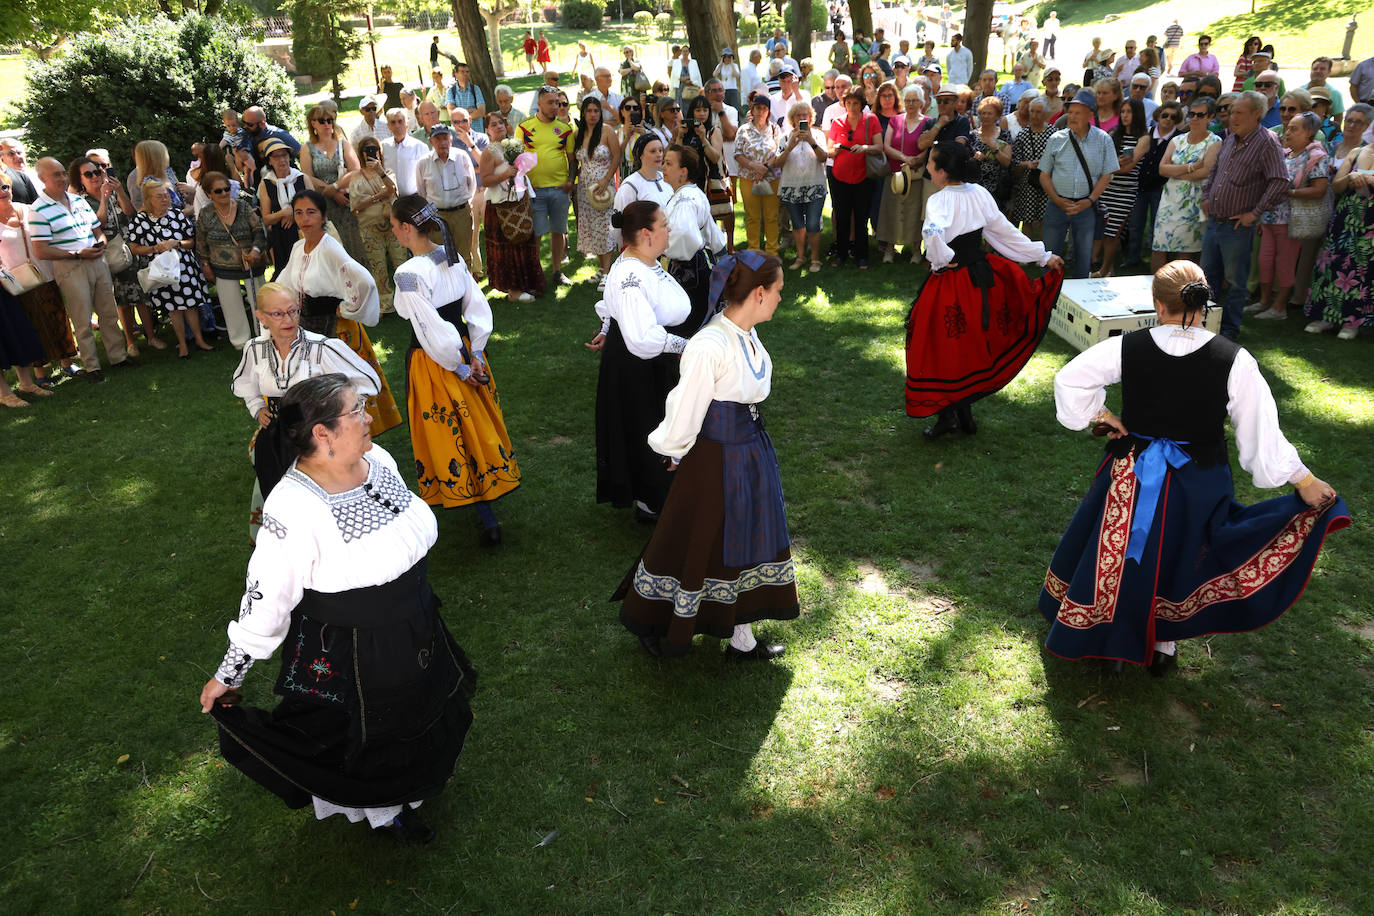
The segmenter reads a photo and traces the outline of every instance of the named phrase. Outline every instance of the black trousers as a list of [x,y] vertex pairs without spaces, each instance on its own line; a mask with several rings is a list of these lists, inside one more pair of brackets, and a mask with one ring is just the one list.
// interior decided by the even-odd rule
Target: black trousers
[[866,177],[857,184],[849,184],[835,177],[832,184],[832,216],[836,240],[836,258],[843,259],[852,254],[859,260],[868,260],[868,215],[871,204],[874,182]]

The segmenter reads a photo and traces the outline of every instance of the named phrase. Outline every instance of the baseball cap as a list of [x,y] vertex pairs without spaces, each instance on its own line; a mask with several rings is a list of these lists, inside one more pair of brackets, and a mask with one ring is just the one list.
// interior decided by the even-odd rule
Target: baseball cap
[[937,74],[942,74],[942,69],[938,63],[933,63],[933,62],[926,65],[922,72],[925,73],[933,72]]
[[1094,92],[1089,89],[1081,89],[1069,103],[1083,105],[1091,111],[1095,113],[1096,109],[1096,97]]

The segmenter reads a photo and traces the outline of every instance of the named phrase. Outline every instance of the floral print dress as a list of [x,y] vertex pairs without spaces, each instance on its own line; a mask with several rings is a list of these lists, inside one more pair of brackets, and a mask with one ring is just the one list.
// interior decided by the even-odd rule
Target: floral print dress
[[577,237],[576,246],[580,253],[597,256],[610,252],[614,246],[611,240],[611,209],[598,209],[590,202],[590,193],[596,184],[603,180],[613,165],[609,148],[604,144],[598,144],[589,156],[585,148],[577,150],[576,157],[578,164],[576,226]]
[[[1202,182],[1185,180],[1181,178],[1169,178],[1165,186],[1154,227],[1153,250],[1175,253],[1201,252],[1205,222],[1201,209]],[[1170,162],[1176,165],[1185,165],[1201,162],[1209,146],[1221,139],[1211,133],[1197,143],[1187,143],[1186,133],[1174,137],[1174,154]]]
[[1374,197],[1359,189],[1353,189],[1336,197],[1335,210],[1324,244],[1317,258],[1305,310],[1308,318],[1325,320],[1335,325],[1360,327],[1374,324]]

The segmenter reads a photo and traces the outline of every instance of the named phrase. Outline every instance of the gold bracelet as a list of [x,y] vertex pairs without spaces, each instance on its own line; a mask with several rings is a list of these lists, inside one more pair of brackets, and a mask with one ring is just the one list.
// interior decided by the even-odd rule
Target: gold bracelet
[[1314,482],[1316,480],[1315,475],[1310,472],[1300,481],[1293,485],[1296,489],[1300,490]]

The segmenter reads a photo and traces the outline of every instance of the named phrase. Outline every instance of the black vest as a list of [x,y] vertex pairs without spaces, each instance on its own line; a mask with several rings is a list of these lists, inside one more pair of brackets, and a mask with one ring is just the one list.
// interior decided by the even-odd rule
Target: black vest
[[1133,434],[1175,440],[1201,465],[1208,466],[1226,462],[1225,425],[1227,414],[1229,373],[1239,345],[1219,335],[1189,355],[1176,357],[1163,352],[1155,343],[1148,328],[1125,334],[1122,341],[1123,399],[1122,421]]
[[[455,300],[437,308],[436,312],[441,319],[453,325],[459,332],[463,340],[462,355],[465,361],[471,358],[468,352],[469,336],[468,330],[463,316],[461,300]],[[412,326],[412,331],[409,349],[423,349],[419,339]]]

